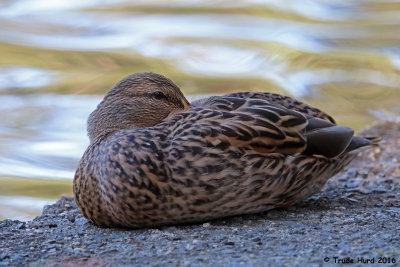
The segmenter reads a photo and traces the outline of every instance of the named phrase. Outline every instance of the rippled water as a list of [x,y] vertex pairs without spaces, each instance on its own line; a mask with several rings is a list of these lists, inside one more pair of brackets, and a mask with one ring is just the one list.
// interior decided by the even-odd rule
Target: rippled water
[[151,71],[161,73],[176,81],[186,94],[215,94],[243,90],[271,91],[293,95],[330,112],[343,124],[360,129],[376,119],[400,120],[400,1],[380,0],[329,0],[285,1],[272,0],[212,1],[180,0],[172,1],[115,1],[107,0],[85,1],[69,0],[57,1],[21,0],[5,0],[0,3],[0,218],[29,218],[39,213],[43,205],[51,202],[62,194],[71,194],[72,178],[76,164],[88,143],[85,131],[85,120],[108,89],[125,75],[135,72]]

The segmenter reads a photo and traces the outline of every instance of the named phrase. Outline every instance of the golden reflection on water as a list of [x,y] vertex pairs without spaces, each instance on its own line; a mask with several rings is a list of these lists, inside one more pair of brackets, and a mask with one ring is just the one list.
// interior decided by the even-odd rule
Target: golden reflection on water
[[317,0],[305,1],[224,1],[146,1],[57,1],[45,4],[38,0],[15,0],[0,4],[0,113],[0,169],[0,218],[28,218],[39,213],[41,204],[58,198],[62,194],[71,194],[71,182],[75,166],[87,144],[85,133],[85,119],[104,93],[124,76],[136,72],[150,71],[164,74],[176,82],[186,94],[219,94],[236,91],[269,91],[293,95],[332,114],[339,123],[359,129],[368,125],[377,119],[399,120],[400,114],[400,4],[393,1],[370,0],[330,1]]
[[10,178],[2,177],[0,180],[0,220],[7,218],[23,219],[32,218],[39,215],[44,205],[53,203],[62,195],[72,195],[72,181],[63,181],[51,180],[22,178],[8,177]]

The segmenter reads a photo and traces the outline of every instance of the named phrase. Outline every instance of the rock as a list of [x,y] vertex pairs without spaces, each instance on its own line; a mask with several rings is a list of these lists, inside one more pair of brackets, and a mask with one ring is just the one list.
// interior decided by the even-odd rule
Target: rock
[[347,188],[355,188],[359,186],[360,184],[360,182],[355,180],[352,180],[348,182],[345,184],[346,189]]
[[346,172],[345,177],[348,178],[353,178],[357,176],[357,169],[355,168],[349,168]]
[[75,220],[74,221],[75,224],[80,225],[84,225],[90,222],[86,219],[87,218],[81,217]]
[[22,222],[17,225],[17,229],[26,229],[26,223],[24,222]]
[[337,246],[338,248],[345,251],[349,251],[350,250],[350,246],[348,245],[344,242],[340,242]]
[[226,241],[224,244],[228,246],[233,246],[236,244],[234,242],[230,241]]
[[113,249],[109,249],[101,251],[99,251],[99,255],[104,255],[105,254],[118,252],[118,250],[114,248]]
[[87,246],[88,249],[92,249],[97,248],[103,246],[103,244],[101,243],[92,243]]
[[400,208],[394,207],[391,208],[385,211],[393,214],[400,214]]

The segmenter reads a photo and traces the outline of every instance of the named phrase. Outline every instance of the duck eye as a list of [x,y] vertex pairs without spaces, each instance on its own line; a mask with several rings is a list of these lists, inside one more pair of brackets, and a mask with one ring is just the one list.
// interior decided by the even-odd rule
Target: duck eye
[[160,99],[165,98],[165,96],[163,92],[159,91],[155,91],[153,94],[156,99]]

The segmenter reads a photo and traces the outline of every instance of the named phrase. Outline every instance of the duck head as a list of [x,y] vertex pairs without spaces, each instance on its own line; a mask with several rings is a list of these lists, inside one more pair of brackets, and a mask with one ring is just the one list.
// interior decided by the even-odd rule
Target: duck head
[[111,89],[93,112],[89,115],[87,126],[88,135],[91,143],[104,137],[113,132],[124,129],[140,127],[151,127],[161,122],[173,112],[190,109],[190,105],[178,87],[169,79],[161,75],[153,73],[136,73],[126,77],[119,82]]

